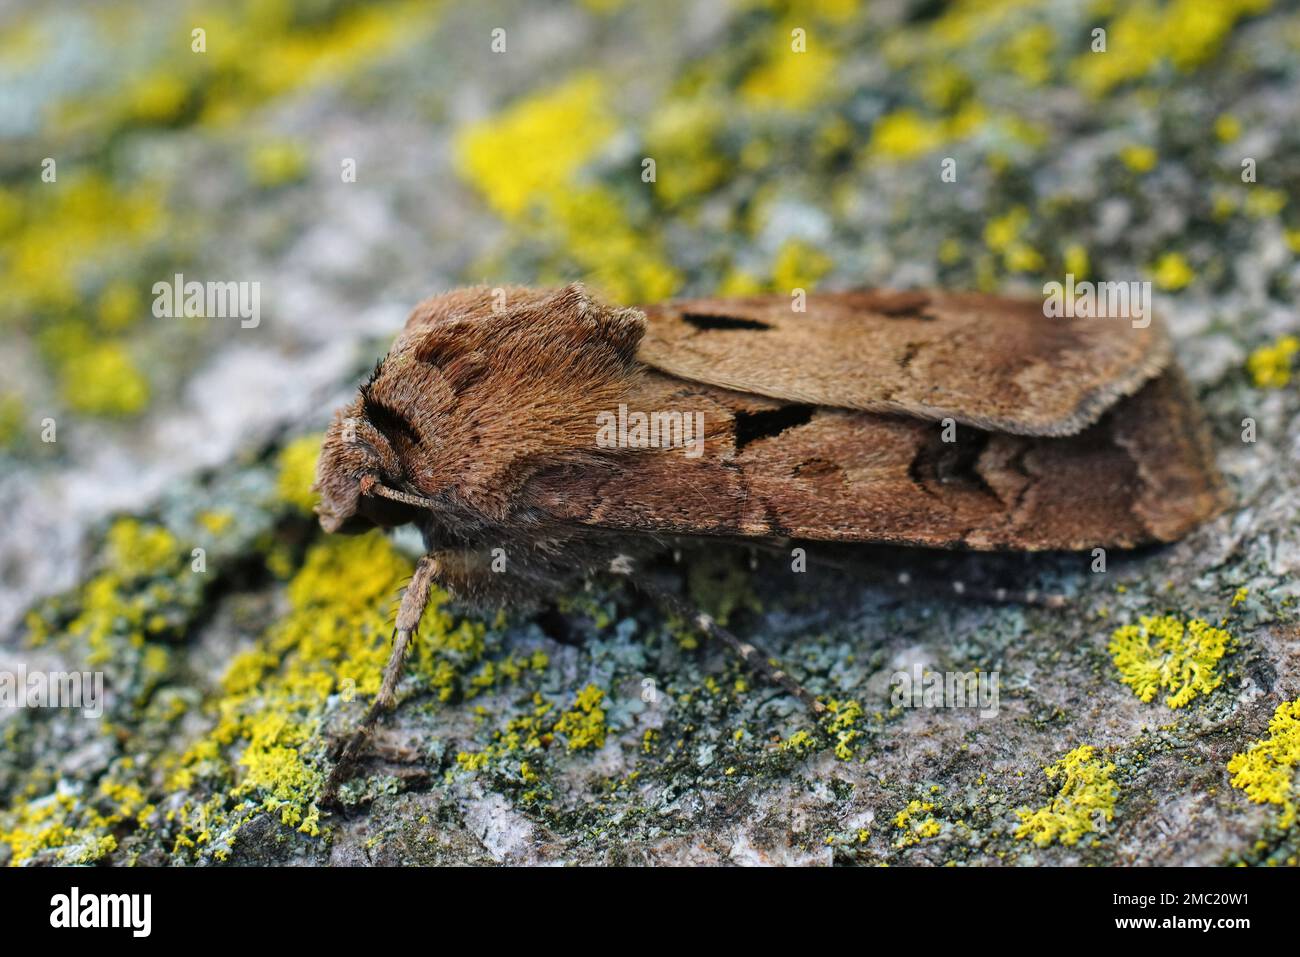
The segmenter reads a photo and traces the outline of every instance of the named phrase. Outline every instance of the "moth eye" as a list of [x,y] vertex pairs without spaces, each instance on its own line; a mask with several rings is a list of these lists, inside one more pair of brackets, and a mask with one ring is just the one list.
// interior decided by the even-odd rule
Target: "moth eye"
[[421,443],[420,436],[411,422],[399,411],[386,403],[367,395],[364,402],[364,408],[368,419],[375,429],[383,435],[395,452],[399,454],[411,447],[419,447]]

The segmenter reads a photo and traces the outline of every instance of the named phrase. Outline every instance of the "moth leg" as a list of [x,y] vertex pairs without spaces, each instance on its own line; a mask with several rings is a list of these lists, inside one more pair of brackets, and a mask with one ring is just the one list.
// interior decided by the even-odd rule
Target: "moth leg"
[[[750,643],[742,640],[720,625],[707,613],[700,611],[694,614],[692,621],[711,638],[721,641],[740,657],[746,665],[805,704],[815,715],[826,713],[826,706],[780,667],[772,658]],[[677,614],[689,618],[691,610],[675,596],[666,595],[664,599],[679,603]]]
[[431,555],[425,555],[417,564],[412,579],[404,591],[397,614],[390,657],[384,669],[380,688],[366,714],[343,748],[324,786],[324,794],[327,800],[332,800],[350,767],[356,759],[378,720],[394,707],[396,687],[401,677],[405,657],[429,599],[432,585],[440,569],[437,559]]
[[633,577],[631,561],[624,556],[620,556],[610,564],[610,571],[627,576],[637,586],[660,601],[670,612],[691,621],[710,638],[721,642],[738,655],[745,664],[772,684],[780,687],[803,703],[816,715],[825,714],[827,707],[778,665],[775,660],[753,645],[739,638],[716,622],[710,615],[691,606],[681,598],[639,577]]

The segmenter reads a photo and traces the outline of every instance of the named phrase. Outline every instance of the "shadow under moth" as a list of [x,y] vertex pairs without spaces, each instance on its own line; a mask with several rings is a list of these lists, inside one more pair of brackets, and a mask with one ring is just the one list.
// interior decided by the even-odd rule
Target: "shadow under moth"
[[[329,533],[416,524],[427,549],[401,599],[391,657],[378,696],[335,766],[335,782],[383,711],[392,707],[403,660],[434,583],[476,606],[535,599],[598,571],[621,573],[646,588],[640,563],[682,541],[861,543],[984,550],[1085,550],[1174,541],[1226,504],[1204,429],[1157,322],[1142,328],[1114,319],[1047,319],[1040,301],[938,291],[813,293],[800,313],[782,296],[676,301],[639,309],[610,307],[574,284],[557,290],[467,288],[429,299],[416,308],[388,354],[327,431],[317,472],[320,523]],[[818,712],[823,706],[762,653],[662,589],[655,595]]]

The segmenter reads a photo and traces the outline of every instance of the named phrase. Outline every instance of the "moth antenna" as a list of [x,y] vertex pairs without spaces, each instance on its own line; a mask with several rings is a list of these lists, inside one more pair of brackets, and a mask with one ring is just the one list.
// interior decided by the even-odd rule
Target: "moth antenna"
[[381,484],[376,483],[367,492],[376,495],[423,509],[438,509],[438,503],[429,498],[389,488]]
[[432,554],[420,558],[410,582],[404,592],[397,610],[392,651],[383,672],[381,686],[364,718],[343,747],[323,789],[323,800],[332,803],[347,772],[355,761],[379,718],[394,707],[396,687],[401,677],[405,657],[428,602],[433,582],[441,570],[441,564]]

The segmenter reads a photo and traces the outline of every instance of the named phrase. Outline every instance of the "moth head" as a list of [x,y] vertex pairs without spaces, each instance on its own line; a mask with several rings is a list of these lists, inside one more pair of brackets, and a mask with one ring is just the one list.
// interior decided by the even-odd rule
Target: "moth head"
[[436,518],[442,513],[471,517],[474,522],[500,524],[509,521],[513,509],[528,507],[517,495],[536,471],[603,458],[596,444],[596,413],[618,408],[639,369],[634,356],[646,322],[640,311],[606,306],[576,284],[553,290],[473,287],[438,296],[421,303],[353,403],[337,415],[326,436],[318,470],[321,525],[328,531],[350,531]]
[[388,436],[375,424],[367,413],[363,395],[352,404],[338,412],[326,433],[317,467],[315,487],[322,498],[315,510],[323,529],[330,533],[357,534],[375,527],[388,528],[414,521],[433,503],[402,488],[407,484],[403,463]]

